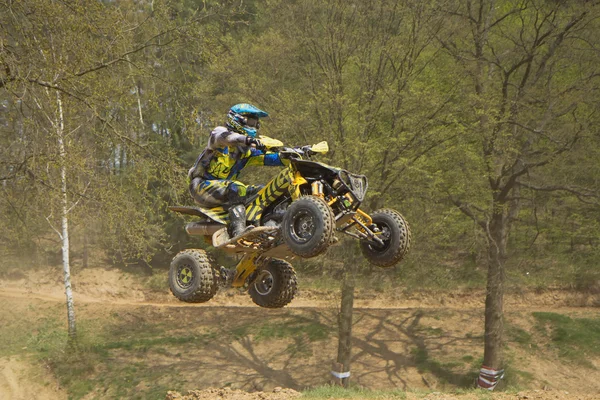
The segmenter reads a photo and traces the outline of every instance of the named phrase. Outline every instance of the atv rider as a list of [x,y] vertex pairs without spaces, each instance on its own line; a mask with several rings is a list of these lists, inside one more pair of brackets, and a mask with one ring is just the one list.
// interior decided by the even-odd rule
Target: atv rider
[[[283,166],[278,153],[268,152],[265,147],[256,136],[260,125],[260,118],[268,117],[268,113],[250,104],[243,103],[232,106],[228,113],[226,127],[218,126],[211,132],[207,146],[197,159],[193,167],[189,170],[188,175],[190,182],[190,192],[195,201],[202,207],[211,208],[221,206],[228,209],[229,217],[229,234],[232,238],[241,235],[246,229],[246,219],[245,202],[248,197],[257,193],[263,186],[259,185],[246,185],[236,180],[241,171],[246,165]],[[248,229],[254,228],[250,225]]]

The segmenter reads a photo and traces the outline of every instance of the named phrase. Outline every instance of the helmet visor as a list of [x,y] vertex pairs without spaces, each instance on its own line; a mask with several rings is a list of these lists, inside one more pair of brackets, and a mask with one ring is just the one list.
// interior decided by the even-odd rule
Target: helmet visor
[[246,118],[246,123],[245,125],[252,128],[258,128],[259,126],[259,119],[255,117],[249,116],[247,117]]

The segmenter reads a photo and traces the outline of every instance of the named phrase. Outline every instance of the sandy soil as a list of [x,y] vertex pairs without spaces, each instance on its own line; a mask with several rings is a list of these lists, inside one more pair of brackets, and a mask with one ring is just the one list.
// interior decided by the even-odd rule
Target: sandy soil
[[238,400],[285,400],[297,398],[301,396],[301,393],[291,389],[282,389],[281,387],[277,387],[271,392],[259,392],[249,393],[244,391],[227,388],[220,389],[218,388],[214,388],[202,390],[192,390],[185,394],[181,394],[173,391],[167,393],[166,400],[213,400],[217,399]]
[[14,357],[0,358],[0,399],[21,400],[43,399],[46,400],[60,400],[67,399],[67,395],[59,389],[51,376],[46,372],[40,370],[29,363]]
[[[405,399],[408,400],[479,400],[486,395],[485,399],[496,400],[598,400],[598,395],[572,394],[566,391],[548,390],[536,390],[532,391],[524,391],[516,393],[503,393],[499,392],[481,393],[452,394],[444,393],[430,393],[425,395],[407,392]],[[295,399],[301,396],[299,392],[289,389],[276,388],[273,392],[258,392],[250,393],[226,388],[221,389],[192,390],[185,394],[181,394],[177,392],[169,392],[165,400],[275,400],[286,400]],[[396,399],[400,397],[378,397],[379,400]],[[352,399],[358,400],[361,398],[352,396]]]
[[[244,291],[231,289],[220,291],[210,302],[202,304],[182,303],[172,296],[167,287],[161,292],[151,291],[144,287],[137,276],[127,274],[115,269],[87,268],[71,275],[76,301],[86,303],[106,303],[124,305],[150,305],[158,307],[212,307],[216,306],[237,307],[256,307]],[[356,309],[366,308],[383,309],[409,308],[430,309],[480,309],[484,308],[485,290],[469,290],[452,292],[440,297],[438,293],[423,291],[408,293],[399,292],[382,294],[357,291],[354,304]],[[516,291],[505,295],[505,310],[526,309],[533,306],[538,310],[555,310],[571,308],[597,310],[600,305],[600,293],[591,294],[577,293],[561,289],[548,289],[536,292]],[[61,270],[55,269],[45,269],[27,272],[16,279],[0,280],[0,296],[30,298],[53,301],[65,301]],[[337,308],[340,303],[339,292],[304,290],[300,284],[300,292],[287,308]]]

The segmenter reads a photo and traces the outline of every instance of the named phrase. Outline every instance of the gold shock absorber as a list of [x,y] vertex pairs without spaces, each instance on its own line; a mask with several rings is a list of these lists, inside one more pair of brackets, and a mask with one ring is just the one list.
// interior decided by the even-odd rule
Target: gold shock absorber
[[368,226],[372,224],[373,223],[372,219],[369,215],[362,211],[363,210],[358,209],[357,212],[357,216],[360,216],[361,222]]
[[[359,221],[363,224],[367,226],[369,226],[373,223],[371,217],[360,209],[357,209],[354,219]],[[356,229],[363,233],[366,233],[363,227],[357,224]]]
[[311,185],[312,193],[313,196],[316,196],[324,199],[323,186],[322,182],[318,181],[314,181]]

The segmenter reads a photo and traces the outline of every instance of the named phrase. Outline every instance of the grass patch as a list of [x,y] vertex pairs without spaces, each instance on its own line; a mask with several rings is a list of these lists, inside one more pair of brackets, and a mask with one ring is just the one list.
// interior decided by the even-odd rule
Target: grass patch
[[118,399],[124,398],[131,399],[162,399],[168,390],[181,388],[177,381],[175,371],[162,368],[154,368],[143,362],[127,361],[127,355],[135,357],[136,353],[129,352],[123,357],[115,357],[109,354],[88,351],[89,349],[81,345],[77,350],[60,352],[47,360],[62,387],[68,389],[70,399],[78,399],[88,396],[95,398]]
[[62,388],[67,391],[70,399],[92,398],[113,399],[163,399],[168,390],[182,390],[195,387],[194,374],[189,375],[189,368],[196,368],[192,354],[201,354],[217,342],[223,348],[238,344],[233,342],[250,340],[253,346],[262,343],[261,348],[272,343],[297,360],[313,354],[314,342],[329,339],[331,328],[310,317],[285,314],[262,320],[243,317],[216,325],[203,323],[205,317],[212,322],[218,320],[218,313],[192,308],[161,310],[146,307],[134,308],[116,308],[100,311],[96,305],[82,305],[78,307],[77,342],[71,347],[67,342],[64,304],[24,304],[0,310],[0,318],[7,323],[0,325],[0,355],[10,355],[28,353],[51,370]]
[[259,325],[255,324],[239,326],[232,329],[229,333],[237,340],[247,336],[253,336],[253,341],[258,342],[267,340],[291,338],[294,339],[303,338],[311,342],[328,339],[331,328],[313,320],[299,317],[286,318],[287,319],[275,322],[265,322]]
[[536,349],[538,345],[533,342],[531,334],[525,330],[517,326],[507,323],[505,326],[505,333],[509,343],[510,342],[517,343],[525,347],[530,348]]
[[0,356],[8,356],[20,354],[26,352],[32,352],[43,351],[47,346],[51,346],[57,341],[62,341],[65,330],[62,327],[65,321],[59,320],[58,315],[62,316],[67,314],[62,312],[65,308],[54,304],[50,306],[30,304],[26,306],[18,306],[7,308],[2,307],[0,311],[0,350]]
[[[52,370],[62,386],[68,390],[70,399],[78,399],[88,396],[95,398],[120,399],[163,399],[167,390],[182,389],[183,384],[177,377],[179,372],[176,368],[154,365],[142,361],[149,353],[177,358],[177,352],[209,345],[216,335],[210,333],[184,336],[172,335],[164,331],[154,336],[143,337],[142,331],[136,336],[136,329],[143,329],[143,325],[131,328],[130,337],[116,340],[111,336],[109,327],[103,331],[91,330],[87,321],[79,323],[80,329],[76,346],[72,347],[66,345],[66,332],[57,332],[49,336],[45,335],[43,340],[38,340],[38,355]],[[46,340],[47,336],[53,340]]]
[[346,389],[340,386],[327,385],[323,386],[312,388],[302,392],[302,398],[311,399],[406,399],[406,392],[399,390],[387,391],[369,390],[357,387],[353,387]]
[[159,292],[164,292],[169,287],[168,276],[168,271],[157,270],[148,278],[144,282],[144,286],[152,291]]
[[517,368],[517,365],[512,354],[506,354],[504,365],[505,376],[500,382],[498,389],[505,391],[517,391],[535,388],[532,384],[536,377],[532,373]]
[[600,318],[572,318],[568,316],[560,314],[548,312],[534,312],[533,315],[536,320],[536,330],[542,335],[550,339],[549,346],[558,350],[559,356],[581,363],[583,365],[592,366],[587,360],[587,356],[596,356],[600,354]]
[[230,333],[234,340],[239,340],[251,336],[254,343],[265,342],[263,341],[291,340],[287,347],[287,352],[300,356],[310,356],[312,353],[310,344],[316,341],[326,340],[329,336],[331,328],[313,320],[300,317],[294,317],[275,322],[265,322],[260,325],[246,325],[237,327],[231,330]]
[[[428,372],[434,375],[443,382],[465,388],[470,386],[477,375],[476,370],[472,368],[469,369],[470,372],[464,373],[464,364],[473,360],[473,356],[468,356],[467,360],[464,359],[455,361],[441,362],[430,357],[428,352],[425,348],[415,347],[411,351],[416,367],[420,373]],[[459,372],[454,372],[456,368]]]
[[[213,332],[202,332],[197,328],[183,334],[172,331],[172,324],[159,320],[153,313],[131,312],[110,313],[91,319],[78,318],[77,327],[77,342],[71,346],[67,342],[67,333],[64,318],[64,305],[31,306],[2,311],[3,317],[8,317],[9,324],[0,325],[0,352],[10,355],[27,352],[49,367],[62,387],[67,390],[71,400],[87,397],[109,399],[163,399],[168,390],[182,390],[185,383],[181,378],[177,367],[148,363],[144,361],[149,355],[176,358],[191,348],[202,350],[216,339],[217,334]],[[79,311],[84,315],[86,306],[80,306]]]

